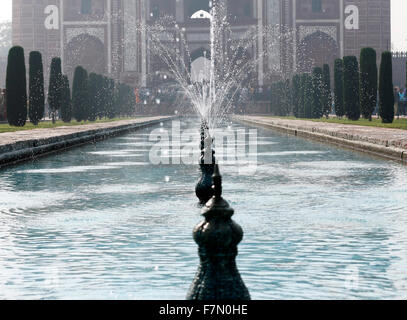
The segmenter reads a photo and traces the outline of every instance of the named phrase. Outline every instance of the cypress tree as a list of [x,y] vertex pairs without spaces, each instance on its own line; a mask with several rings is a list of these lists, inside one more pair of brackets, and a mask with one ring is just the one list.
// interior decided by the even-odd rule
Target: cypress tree
[[88,93],[89,97],[88,112],[88,120],[90,121],[94,121],[96,120],[98,115],[99,99],[98,76],[94,73],[90,73],[88,81]]
[[27,95],[26,72],[24,53],[24,49],[19,46],[15,46],[10,49],[8,56],[8,61],[6,77],[6,90],[7,112],[8,121],[11,126],[19,126],[21,127],[25,125],[27,117]]
[[312,78],[312,108],[311,117],[317,119],[321,118],[323,114],[322,96],[323,80],[323,73],[322,68],[318,67],[315,67],[313,71]]
[[344,97],[343,99],[345,112],[348,118],[348,119],[356,121],[360,119],[360,110],[359,87],[359,77],[358,62],[356,56],[346,56],[343,60],[343,79]]
[[341,59],[336,59],[334,65],[334,96],[335,114],[340,118],[342,118],[345,114],[345,112],[343,102],[343,95],[344,97],[343,90],[343,60]]
[[324,64],[323,67],[323,90],[322,97],[323,111],[323,115],[327,118],[328,118],[331,111],[332,101],[331,86],[330,69],[328,64]]
[[301,84],[301,80],[300,75],[296,74],[293,78],[292,81],[292,85],[291,89],[292,95],[293,113],[296,118],[299,118],[300,116],[300,106]]
[[379,91],[379,108],[381,118],[383,123],[392,123],[394,119],[394,112],[395,114],[394,105],[394,97],[392,75],[392,53],[387,51],[382,53],[380,68]]
[[310,74],[305,74],[304,85],[304,118],[312,118],[312,111],[313,97],[312,82],[312,78]]
[[116,99],[115,103],[118,110],[117,114],[120,116],[121,116],[124,114],[125,110],[125,105],[126,91],[126,87],[124,84],[120,83],[119,82],[116,94]]
[[[284,96],[283,95],[284,101],[284,116],[288,116],[291,115],[293,109],[292,102],[292,97],[291,84],[289,79],[288,79],[283,82],[283,86]],[[131,87],[128,87],[129,92],[128,97],[129,103],[129,107],[130,113],[129,111],[128,116],[131,116],[132,110],[132,103],[134,91]]]
[[281,81],[280,81],[276,83],[275,88],[275,99],[276,97],[275,104],[275,111],[277,116],[284,116],[285,104],[283,96],[284,94],[284,83]]
[[37,51],[32,51],[34,52],[30,52],[29,61],[29,119],[34,125],[38,125],[39,121],[44,117],[44,105],[45,101],[44,88],[44,81],[43,68],[42,57],[41,53]]
[[301,118],[305,118],[305,96],[305,92],[306,80],[307,76],[306,73],[304,73],[300,75],[300,79],[299,98],[299,111],[298,111],[300,119]]
[[97,88],[98,92],[97,96],[98,106],[98,110],[97,114],[100,120],[101,119],[105,117],[106,117],[107,112],[106,105],[106,91],[104,85],[104,80],[102,75],[97,75]]
[[54,57],[51,62],[50,79],[49,83],[48,100],[49,106],[52,113],[52,122],[55,123],[56,114],[61,107],[62,99],[62,78],[61,59],[57,57]]
[[66,123],[70,122],[72,118],[72,106],[70,89],[68,77],[65,75],[63,75],[62,82],[62,97],[61,112],[61,116],[62,120]]
[[72,91],[72,101],[73,117],[79,122],[87,120],[87,116],[88,94],[88,78],[86,70],[82,66],[78,66],[75,70]]
[[[126,116],[131,117],[134,113],[134,108],[136,103],[136,99],[135,95],[134,90],[132,87],[127,85],[126,107]],[[287,114],[291,112],[291,100],[292,99],[288,98],[286,102],[287,103],[286,108],[288,108]],[[290,96],[290,80],[286,80],[286,85],[285,87],[288,92],[288,97],[291,97]]]
[[118,88],[116,88],[115,83],[113,79],[105,78],[106,84],[106,102],[107,118],[112,119],[119,115],[120,115],[120,105],[121,101]]
[[[276,115],[281,116],[287,116],[291,111],[291,100],[292,100],[291,96],[290,79],[285,81],[280,81],[275,84],[274,92],[275,96],[274,105],[274,110],[276,111]],[[134,95],[134,92],[132,88],[128,86],[125,86],[126,95],[128,100],[133,100],[132,95]],[[126,111],[124,115],[130,115],[131,112]],[[124,101],[125,104],[128,104],[128,101]],[[128,109],[132,107],[127,106]]]
[[275,103],[276,98],[275,96],[276,92],[275,83],[272,83],[271,88],[271,100],[270,105],[271,103],[270,110],[271,114],[275,115],[275,111],[276,101]]
[[376,51],[371,48],[362,48],[360,56],[360,103],[362,115],[366,119],[372,120],[372,115],[376,106],[377,102],[377,91],[378,73],[376,61]]

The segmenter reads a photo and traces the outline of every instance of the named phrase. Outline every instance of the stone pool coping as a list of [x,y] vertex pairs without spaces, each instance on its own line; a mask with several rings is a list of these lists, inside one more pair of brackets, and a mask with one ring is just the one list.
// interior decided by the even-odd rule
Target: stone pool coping
[[158,123],[176,118],[176,116],[156,116],[154,117],[141,117],[129,120],[124,120],[102,123],[98,123],[74,126],[64,126],[53,128],[26,130],[12,132],[0,133],[0,168],[6,166],[33,159],[37,157],[60,151],[77,146],[98,141],[153,125]]
[[298,120],[284,119],[267,116],[234,115],[233,119],[240,122],[257,125],[270,128],[303,137],[334,144],[355,150],[364,152],[389,159],[400,161],[407,164],[407,130],[365,126],[320,122],[316,122],[305,120]]

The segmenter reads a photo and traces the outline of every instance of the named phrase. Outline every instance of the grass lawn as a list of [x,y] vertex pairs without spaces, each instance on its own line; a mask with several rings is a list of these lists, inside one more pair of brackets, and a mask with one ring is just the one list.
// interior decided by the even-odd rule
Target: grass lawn
[[24,130],[42,129],[59,127],[64,126],[79,126],[97,123],[101,123],[112,122],[122,120],[128,120],[133,118],[115,118],[113,119],[107,119],[97,120],[94,122],[78,122],[74,120],[73,119],[70,123],[66,123],[62,121],[58,121],[54,124],[50,121],[45,121],[41,122],[36,126],[35,126],[31,123],[28,120],[24,127],[17,127],[11,126],[8,124],[0,124],[0,133],[8,132],[12,132]]
[[375,127],[380,127],[407,130],[407,118],[401,118],[399,119],[395,118],[393,123],[389,124],[383,124],[380,119],[374,118],[370,121],[363,119],[356,121],[349,120],[345,118],[340,119],[338,118],[332,118],[328,119],[324,118],[320,119],[298,119],[294,117],[281,117],[281,118],[297,120],[308,120],[316,122],[322,122],[333,123],[344,124],[355,125]]

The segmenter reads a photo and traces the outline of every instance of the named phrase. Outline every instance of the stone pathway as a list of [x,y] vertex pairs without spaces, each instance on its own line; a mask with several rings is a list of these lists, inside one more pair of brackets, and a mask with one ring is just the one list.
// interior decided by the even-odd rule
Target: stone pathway
[[151,125],[174,118],[173,116],[156,116],[154,117],[142,117],[130,120],[124,120],[111,122],[90,124],[75,126],[66,126],[51,128],[18,131],[14,132],[0,133],[0,167],[31,159],[39,156],[66,149],[75,146],[93,142]]
[[0,133],[0,148],[3,146],[29,140],[39,140],[64,136],[79,133],[98,130],[103,130],[115,128],[122,126],[125,126],[137,124],[147,123],[151,121],[157,121],[162,119],[166,119],[169,117],[161,116],[157,116],[155,117],[141,117],[136,119],[115,121],[102,123],[98,123],[74,126],[64,126],[53,128],[49,128],[29,130],[24,130],[13,132]]
[[236,120],[265,126],[290,132],[296,135],[312,138],[346,146],[363,151],[407,162],[407,130],[353,125],[308,121],[310,120],[299,120],[283,119],[266,116],[233,116]]

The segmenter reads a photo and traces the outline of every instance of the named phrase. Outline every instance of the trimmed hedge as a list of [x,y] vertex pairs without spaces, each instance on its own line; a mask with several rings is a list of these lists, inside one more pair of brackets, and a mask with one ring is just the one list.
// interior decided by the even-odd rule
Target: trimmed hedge
[[45,101],[44,86],[44,82],[43,65],[41,52],[34,51],[30,52],[29,59],[29,118],[31,123],[37,126],[39,122],[44,116]]
[[65,75],[63,75],[62,82],[62,96],[61,113],[61,117],[64,122],[68,123],[71,121],[72,117],[72,108],[71,95],[68,77]]
[[360,109],[359,86],[359,71],[357,58],[354,56],[346,56],[343,60],[343,76],[344,100],[343,98],[345,112],[348,118],[348,119],[356,121],[360,119]]
[[304,102],[304,118],[312,118],[313,102],[312,78],[313,77],[309,74],[305,74],[304,83],[304,88],[303,92],[304,96],[303,98]]
[[392,53],[387,51],[382,53],[380,68],[379,91],[379,110],[381,118],[383,123],[392,123],[394,119],[395,110],[394,109],[394,97],[392,75]]
[[48,96],[48,102],[50,110],[52,114],[52,120],[55,124],[56,113],[61,109],[62,99],[62,74],[61,59],[55,56],[52,60],[51,65],[50,76]]
[[312,110],[311,117],[317,119],[321,118],[323,114],[322,93],[323,95],[323,73],[322,68],[318,67],[313,68],[312,81]]
[[9,50],[6,80],[6,90],[7,112],[8,121],[11,126],[19,126],[21,127],[25,125],[27,117],[27,94],[26,71],[24,53],[24,49],[19,46],[14,46]]
[[88,95],[88,78],[87,71],[83,67],[79,66],[75,70],[74,75],[72,91],[72,101],[73,117],[79,122],[87,120],[87,109],[89,100]]
[[341,59],[336,59],[334,65],[334,98],[335,114],[340,118],[344,116],[345,114],[344,104],[343,100],[344,96],[343,89],[343,60]]
[[362,115],[366,119],[372,120],[372,115],[374,111],[377,104],[378,77],[378,73],[376,59],[376,51],[372,48],[362,48],[360,55],[360,103]]
[[332,100],[331,87],[330,68],[328,64],[324,64],[323,67],[323,80],[322,95],[323,115],[324,116],[328,118],[332,108]]
[[296,118],[300,117],[301,111],[301,78],[298,74],[293,77],[292,82],[291,93],[292,91],[292,97],[293,113]]

